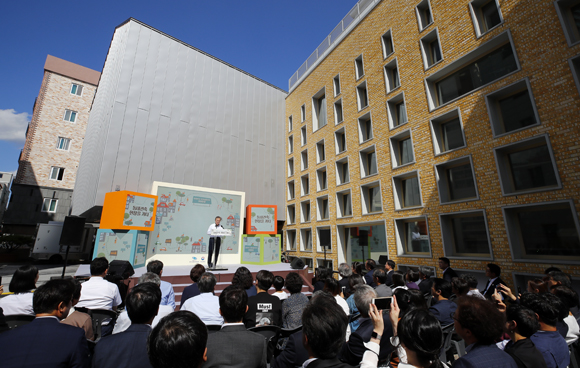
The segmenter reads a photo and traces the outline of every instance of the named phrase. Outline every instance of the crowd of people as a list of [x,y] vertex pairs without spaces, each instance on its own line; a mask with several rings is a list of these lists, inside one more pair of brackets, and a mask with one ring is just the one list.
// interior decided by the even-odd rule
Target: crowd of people
[[[433,277],[433,269],[429,267],[400,271],[391,259],[381,266],[373,260],[338,265],[339,280],[331,269],[319,268],[312,283],[312,297],[303,292],[303,286],[311,282],[298,272],[289,272],[284,279],[267,270],[260,270],[254,278],[246,267],[237,268],[230,285],[216,294],[217,278],[202,265],[193,266],[190,275],[192,283],[183,290],[180,306],[176,308],[174,286],[162,280],[163,262],[151,261],[137,283],[123,299],[117,286],[106,279],[109,266],[107,258],[93,259],[90,266],[91,278],[82,284],[73,279],[50,280],[37,288],[38,270],[33,266],[24,266],[16,271],[9,287],[11,294],[0,299],[0,359],[2,367],[224,367],[359,367],[428,368],[456,367],[565,368],[570,364],[569,344],[576,342],[580,334],[578,293],[572,288],[570,276],[554,267],[547,269],[544,277],[530,280],[524,292],[514,292],[501,280],[501,267],[490,262],[485,268],[486,284],[481,290],[473,274],[458,275],[445,257],[438,259],[443,278]],[[288,333],[274,349],[262,335],[254,331],[262,326],[277,326]],[[35,316],[31,322],[12,329],[7,328],[4,315]],[[101,321],[96,331],[92,315],[96,310],[109,312],[112,317]],[[389,298],[385,307],[377,308],[381,298]]]

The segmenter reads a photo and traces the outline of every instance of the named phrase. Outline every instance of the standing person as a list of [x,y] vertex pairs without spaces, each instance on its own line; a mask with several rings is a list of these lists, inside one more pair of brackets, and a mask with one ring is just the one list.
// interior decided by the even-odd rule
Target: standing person
[[387,272],[387,279],[386,283],[389,287],[390,286],[393,284],[392,278],[396,264],[393,260],[387,260],[385,267],[385,269]]
[[348,298],[352,292],[349,286],[349,277],[353,274],[352,270],[348,264],[346,263],[341,263],[338,268],[339,275],[341,276],[339,283],[340,288],[343,293],[345,298]]
[[372,259],[367,259],[365,263],[365,268],[367,271],[364,277],[366,284],[374,288],[376,285],[373,280],[373,273],[376,266],[376,262]]
[[[209,242],[208,257],[208,267],[213,268],[215,264],[217,267],[217,261],[219,256],[219,252],[221,243],[221,237],[219,236],[211,235],[212,231],[220,228],[223,229],[223,225],[220,225],[221,220],[221,216],[215,216],[215,223],[211,224],[208,229],[206,234],[210,236]],[[215,262],[216,263],[212,262],[212,257],[214,250],[215,245]]]
[[487,283],[485,288],[480,293],[485,296],[486,299],[491,299],[491,297],[494,293],[496,288],[499,284],[505,284],[505,282],[500,278],[501,270],[500,266],[492,263],[488,263],[486,267],[486,275],[489,279]]
[[453,277],[458,277],[458,275],[450,266],[450,261],[448,258],[444,257],[440,257],[438,263],[439,268],[443,271],[443,277],[441,277],[450,283]]

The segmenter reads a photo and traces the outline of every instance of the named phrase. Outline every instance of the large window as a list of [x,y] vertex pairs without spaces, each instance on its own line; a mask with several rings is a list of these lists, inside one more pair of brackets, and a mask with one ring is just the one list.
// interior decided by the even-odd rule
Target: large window
[[347,217],[352,216],[352,206],[351,193],[350,189],[345,191],[339,192],[336,195],[337,218]]
[[491,258],[491,253],[488,230],[484,211],[473,211],[439,215],[442,230],[444,250],[446,256],[473,258]]
[[426,70],[443,59],[437,29],[435,29],[422,38],[420,43],[421,45],[421,49],[424,61],[424,67]]
[[457,159],[441,164],[435,166],[436,176],[439,194],[441,203],[445,203],[477,199],[478,195],[471,158],[472,157],[465,157]]
[[362,208],[362,215],[370,214],[382,211],[382,202],[379,183],[377,182],[361,186]]
[[422,0],[416,7],[416,13],[418,21],[419,29],[421,31],[428,27],[432,22],[433,24],[433,19],[429,1],[427,0]]
[[295,205],[289,205],[287,208],[287,219],[288,225],[291,225],[296,223],[296,209]]
[[370,113],[367,113],[358,119],[359,135],[359,143],[362,143],[367,141],[373,138],[373,133],[371,117]]
[[295,251],[296,249],[296,230],[288,230],[286,231],[287,239],[287,250]]
[[329,203],[328,196],[323,196],[325,197],[321,197],[317,198],[317,220],[319,221],[328,220],[329,218]]
[[349,174],[349,170],[348,157],[346,157],[337,161],[336,162],[336,171],[337,185],[340,185],[348,183],[350,179]]
[[397,59],[395,58],[384,66],[384,70],[385,82],[387,93],[391,92],[400,86],[400,81],[398,68]]
[[312,251],[312,233],[311,229],[301,229],[300,231],[300,235],[301,239],[300,240],[301,246],[301,250],[304,251]]
[[57,199],[49,198],[44,198],[43,204],[42,207],[42,212],[55,213],[57,208],[57,204],[58,200]]
[[367,177],[378,173],[377,156],[376,157],[375,145],[360,151],[361,174],[361,178]]
[[65,111],[64,118],[62,118],[66,121],[75,123],[74,122],[76,121],[77,113],[78,112],[74,111],[66,109]]
[[[326,252],[331,252],[332,250],[332,243],[331,228],[327,227],[320,227],[322,228],[317,228],[317,251],[320,252],[324,252],[324,248],[326,248]],[[319,268],[320,266],[325,267],[321,265],[320,264],[321,260],[317,260],[319,261]],[[329,268],[332,269],[332,266]]]
[[556,8],[569,46],[573,46],[580,41],[580,1],[576,0],[559,0],[555,2]]
[[394,168],[406,165],[414,162],[413,146],[411,136],[411,132],[409,129],[390,138],[391,154],[392,167]]
[[408,122],[407,111],[405,106],[405,102],[404,93],[401,93],[396,96],[392,98],[387,101],[387,109],[389,120],[391,130],[399,126]]
[[496,0],[475,0],[470,3],[470,8],[477,36],[479,37],[502,23],[502,19],[498,4]]
[[328,189],[327,174],[326,166],[321,168],[316,171],[317,179],[317,191],[322,191]]
[[301,206],[300,210],[301,214],[301,223],[310,222],[311,218],[311,211],[310,213],[311,208],[310,201],[309,200],[301,202]]
[[313,130],[315,131],[323,127],[327,124],[327,112],[325,90],[323,89],[315,95],[312,99],[313,117]]
[[418,217],[414,218],[408,218],[396,219],[395,222],[396,237],[398,250],[399,255],[403,255],[426,256],[430,254],[430,246],[429,233],[426,218],[424,217]]
[[384,59],[385,59],[391,55],[394,51],[394,47],[393,43],[391,30],[389,30],[381,37],[381,41]]
[[459,114],[459,109],[455,109],[435,118],[431,119],[431,128],[435,153],[437,155],[461,148],[465,147],[465,142],[461,120]]
[[64,174],[65,170],[64,168],[56,167],[51,167],[50,178],[50,180],[53,180],[62,181],[63,179]]
[[414,171],[393,177],[393,181],[395,204],[395,209],[400,210],[422,206],[421,195],[418,172]]

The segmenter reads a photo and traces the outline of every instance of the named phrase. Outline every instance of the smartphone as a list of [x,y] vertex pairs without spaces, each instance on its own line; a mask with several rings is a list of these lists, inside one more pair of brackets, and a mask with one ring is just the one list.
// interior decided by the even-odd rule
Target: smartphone
[[341,290],[342,288],[342,292],[344,295],[345,292],[346,288],[347,287],[343,286],[342,286]]
[[519,286],[517,287],[518,295],[521,294],[521,287]]
[[377,309],[382,310],[390,310],[393,297],[382,297],[380,298],[374,298],[372,299],[372,303],[376,305]]

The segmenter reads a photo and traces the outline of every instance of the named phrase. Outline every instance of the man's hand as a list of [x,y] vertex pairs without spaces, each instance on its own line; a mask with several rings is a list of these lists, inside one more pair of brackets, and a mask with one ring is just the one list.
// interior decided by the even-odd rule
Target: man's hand
[[513,301],[514,301],[517,299],[515,295],[512,292],[510,288],[503,284],[499,284],[498,287],[500,290],[505,296]]
[[392,297],[392,302],[390,312],[389,310],[389,315],[392,325],[393,332],[393,336],[397,336],[397,329],[400,311],[400,309],[398,306],[397,301],[395,296]]
[[373,323],[374,327],[373,331],[380,335],[382,335],[384,330],[384,326],[383,315],[382,310],[378,310],[378,309],[375,304],[370,304],[369,312],[369,316],[371,319]]

